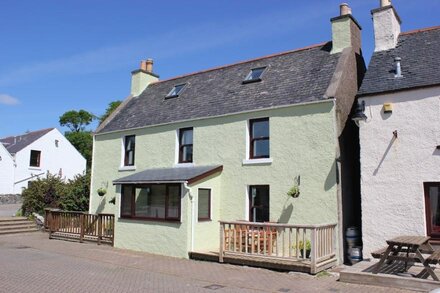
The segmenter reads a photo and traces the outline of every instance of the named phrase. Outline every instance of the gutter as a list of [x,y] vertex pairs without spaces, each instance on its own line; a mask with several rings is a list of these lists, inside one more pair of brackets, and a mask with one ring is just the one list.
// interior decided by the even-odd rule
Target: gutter
[[194,251],[194,247],[195,223],[195,204],[194,197],[191,193],[191,189],[188,185],[188,181],[184,181],[183,184],[184,188],[188,190],[188,193],[191,204],[191,224],[190,234],[191,232],[190,239],[190,250],[191,252]]

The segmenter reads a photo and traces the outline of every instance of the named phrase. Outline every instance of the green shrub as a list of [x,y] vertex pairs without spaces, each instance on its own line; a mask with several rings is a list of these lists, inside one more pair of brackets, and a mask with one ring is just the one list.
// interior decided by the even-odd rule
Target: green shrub
[[87,174],[77,176],[72,180],[66,182],[56,175],[47,174],[45,178],[39,178],[34,181],[32,181],[28,188],[25,188],[22,194],[23,201],[22,210],[23,215],[27,216],[35,212],[43,215],[45,208],[57,208],[70,211],[88,211],[90,188],[90,173],[85,173]]

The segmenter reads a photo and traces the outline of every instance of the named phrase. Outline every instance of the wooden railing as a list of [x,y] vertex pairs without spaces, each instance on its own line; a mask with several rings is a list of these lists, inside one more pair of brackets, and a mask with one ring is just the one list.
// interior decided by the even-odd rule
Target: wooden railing
[[219,258],[222,263],[224,255],[235,255],[251,257],[268,258],[276,258],[286,260],[299,261],[310,264],[312,273],[316,272],[318,267],[330,261],[335,261],[336,255],[336,224],[310,225],[297,225],[270,223],[260,223],[240,221],[230,222],[220,221],[220,245]]
[[80,212],[72,212],[53,210],[46,210],[45,225],[49,231],[49,238],[56,236],[60,236],[77,239],[81,242],[85,240],[97,241],[98,245],[104,242],[114,244],[114,214],[91,214]]

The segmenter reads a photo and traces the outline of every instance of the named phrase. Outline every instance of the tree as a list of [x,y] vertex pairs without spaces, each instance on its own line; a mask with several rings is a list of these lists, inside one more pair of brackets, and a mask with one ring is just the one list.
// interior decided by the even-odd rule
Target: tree
[[99,118],[99,123],[101,124],[105,119],[111,115],[122,102],[123,101],[112,101],[114,102],[110,102],[107,108],[105,113],[101,116]]
[[89,112],[84,110],[75,111],[75,110],[65,112],[59,119],[59,122],[61,126],[65,126],[69,128],[71,132],[78,132],[85,131],[85,127],[91,123],[95,118],[96,120],[96,116]]

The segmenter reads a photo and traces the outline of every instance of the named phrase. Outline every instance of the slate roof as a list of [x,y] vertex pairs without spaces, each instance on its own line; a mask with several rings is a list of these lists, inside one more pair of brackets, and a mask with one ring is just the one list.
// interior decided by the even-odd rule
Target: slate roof
[[[142,94],[131,99],[102,129],[98,129],[97,133],[101,133],[193,119],[210,117],[300,103],[318,101],[326,99],[324,95],[332,77],[339,57],[342,53],[330,54],[331,42],[310,47],[260,58],[161,81],[150,84]],[[267,66],[261,81],[247,84],[242,83],[252,68],[263,67]],[[186,82],[186,86],[180,95],[176,98],[164,99],[174,86]]]
[[214,166],[180,167],[171,168],[153,169],[149,169],[124,177],[118,179],[113,181],[113,185],[124,184],[132,184],[153,183],[164,182],[162,183],[181,182],[186,182],[186,180],[190,184],[206,177],[212,174],[222,171],[223,166],[219,165]]
[[18,152],[26,147],[38,139],[54,129],[55,128],[47,128],[49,129],[44,129],[27,133],[22,135],[16,136],[11,136],[3,138],[0,138],[0,143],[2,143],[9,152],[9,153],[14,154]]
[[[359,96],[409,89],[440,84],[440,27],[434,27],[421,30],[404,33],[400,34],[396,48],[384,51],[374,53],[372,57],[358,95]],[[394,57],[401,57],[402,78],[394,78],[395,73]]]

